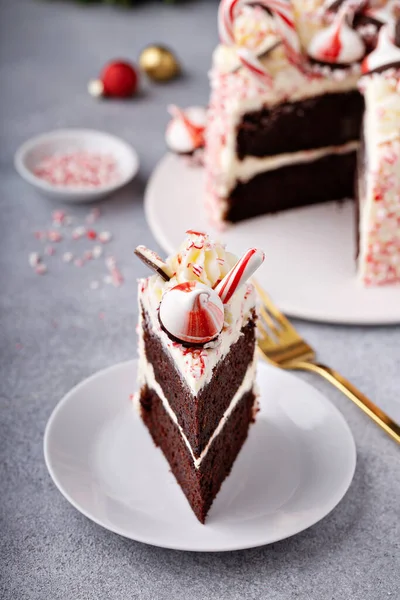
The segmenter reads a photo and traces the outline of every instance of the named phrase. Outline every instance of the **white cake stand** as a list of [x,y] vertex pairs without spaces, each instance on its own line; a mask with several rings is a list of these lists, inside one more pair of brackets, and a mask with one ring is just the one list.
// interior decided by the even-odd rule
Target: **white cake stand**
[[400,285],[366,288],[356,279],[354,206],[350,201],[341,204],[333,202],[294,210],[275,215],[259,217],[235,225],[222,232],[217,231],[208,223],[203,203],[204,193],[204,170],[199,167],[189,166],[185,160],[168,153],[160,162],[150,180],[146,191],[145,204],[146,216],[154,237],[167,253],[173,252],[183,240],[187,229],[206,231],[227,243],[229,249],[239,255],[251,246],[261,247],[266,253],[266,261],[256,276],[283,311],[292,316],[318,321],[348,324],[384,324],[400,322]]

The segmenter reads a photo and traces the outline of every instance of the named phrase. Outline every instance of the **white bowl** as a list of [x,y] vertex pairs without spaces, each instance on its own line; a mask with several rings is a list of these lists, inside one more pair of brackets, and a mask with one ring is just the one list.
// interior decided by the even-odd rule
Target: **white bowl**
[[[30,139],[17,150],[14,160],[15,168],[22,177],[49,198],[69,202],[89,202],[97,200],[111,193],[125,185],[136,175],[139,165],[138,155],[132,147],[120,139],[107,133],[88,129],[67,129],[53,131]],[[116,182],[95,188],[73,187],[52,184],[36,176],[33,171],[45,157],[56,153],[75,152],[81,150],[112,155],[115,159],[120,176]]]

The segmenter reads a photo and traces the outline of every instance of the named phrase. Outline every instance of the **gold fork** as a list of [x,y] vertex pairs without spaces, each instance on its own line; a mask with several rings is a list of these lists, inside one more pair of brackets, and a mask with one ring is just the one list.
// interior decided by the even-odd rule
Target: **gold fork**
[[316,361],[316,355],[312,347],[304,340],[285,316],[281,313],[258,283],[253,280],[254,285],[262,303],[259,309],[261,318],[257,321],[259,333],[258,346],[264,358],[274,365],[284,369],[293,370],[304,370],[317,373],[326,379],[348,397],[395,440],[400,444],[400,426],[395,422],[345,378],[332,369]]

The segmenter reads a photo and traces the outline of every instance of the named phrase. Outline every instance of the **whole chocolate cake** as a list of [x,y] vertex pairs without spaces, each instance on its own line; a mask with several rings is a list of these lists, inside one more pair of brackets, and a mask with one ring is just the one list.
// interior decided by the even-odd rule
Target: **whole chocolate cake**
[[[205,134],[205,165],[207,176],[207,209],[211,221],[217,225],[306,205],[358,196],[358,276],[367,285],[400,282],[400,33],[398,0],[267,0],[252,2],[240,0],[222,0],[219,10],[219,28],[221,43],[215,51],[211,73],[211,95]],[[363,147],[358,157],[362,131]]]
[[247,436],[250,423],[254,420],[257,407],[255,384],[256,361],[255,354],[255,330],[256,316],[254,288],[247,280],[264,259],[263,252],[251,248],[239,261],[220,244],[212,241],[205,233],[189,231],[187,238],[176,254],[164,261],[148,249],[139,246],[135,253],[156,272],[151,278],[139,280],[139,392],[137,400],[141,416],[155,443],[163,452],[177,481],[181,487],[198,519],[203,523],[214,499],[231,468]]

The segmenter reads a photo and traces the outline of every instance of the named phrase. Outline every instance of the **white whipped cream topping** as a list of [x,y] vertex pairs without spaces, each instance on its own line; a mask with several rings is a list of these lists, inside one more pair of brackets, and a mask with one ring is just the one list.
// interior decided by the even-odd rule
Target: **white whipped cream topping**
[[152,329],[171,356],[191,392],[195,395],[211,380],[213,369],[240,337],[242,328],[248,321],[255,306],[256,300],[255,290],[251,284],[246,283],[234,293],[230,301],[224,305],[224,326],[216,341],[199,348],[187,348],[172,340],[161,328],[159,320],[159,309],[162,296],[165,292],[179,283],[196,280],[213,288],[229,271],[237,260],[234,255],[226,251],[223,245],[212,241],[206,234],[190,233],[176,254],[168,258],[166,262],[173,277],[167,282],[157,275],[139,281],[139,312],[142,305],[148,315]]

